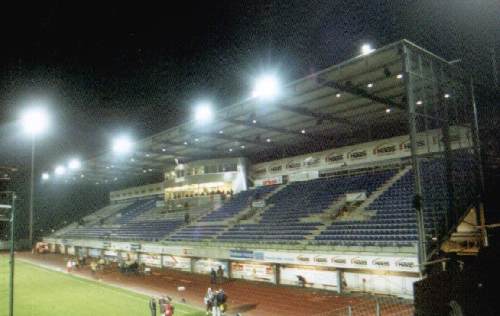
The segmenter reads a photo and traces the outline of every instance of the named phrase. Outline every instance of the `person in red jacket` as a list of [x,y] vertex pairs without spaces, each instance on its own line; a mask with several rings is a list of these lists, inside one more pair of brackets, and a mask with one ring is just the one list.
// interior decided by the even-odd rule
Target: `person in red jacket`
[[165,316],[173,316],[174,314],[174,307],[171,302],[172,301],[171,298],[167,298],[167,302],[165,304]]

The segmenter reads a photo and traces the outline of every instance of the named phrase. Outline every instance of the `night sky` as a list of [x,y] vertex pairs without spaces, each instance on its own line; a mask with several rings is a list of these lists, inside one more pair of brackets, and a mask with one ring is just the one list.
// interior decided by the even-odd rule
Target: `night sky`
[[22,169],[28,165],[30,149],[29,143],[15,127],[14,122],[24,102],[30,98],[48,99],[53,116],[53,130],[38,142],[38,166],[40,171],[50,169],[59,161],[76,154],[86,159],[108,148],[112,135],[127,130],[139,139],[165,129],[187,119],[192,105],[197,99],[209,96],[218,107],[228,105],[249,94],[252,77],[267,69],[277,69],[286,82],[355,56],[361,44],[367,41],[378,47],[406,38],[449,60],[463,58],[462,65],[486,85],[491,82],[491,64],[490,49],[495,46],[500,56],[500,0],[398,1],[197,1],[167,2],[169,6],[142,2],[127,4],[121,1],[92,3],[88,1],[43,1],[2,6],[0,21],[0,149],[0,164],[16,164]]

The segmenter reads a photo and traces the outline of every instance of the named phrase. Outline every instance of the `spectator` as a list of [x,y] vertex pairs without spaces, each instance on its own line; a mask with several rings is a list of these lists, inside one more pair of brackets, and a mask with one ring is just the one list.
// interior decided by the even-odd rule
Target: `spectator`
[[224,272],[221,266],[219,265],[217,272],[217,276],[219,284],[222,284],[223,282]]
[[66,263],[67,272],[70,273],[72,271],[73,265],[72,259],[70,259],[72,258],[68,259],[67,264]]
[[185,213],[184,218],[185,224],[189,224],[190,222],[190,218],[189,213]]
[[306,281],[304,277],[300,275],[297,275],[297,279],[298,279],[299,286],[304,287],[305,287],[306,283]]
[[219,314],[217,316],[224,314],[224,313],[227,309],[227,304],[226,306],[227,298],[227,297],[223,289],[219,289],[219,290],[217,293],[217,298],[218,310]]
[[166,305],[167,301],[165,297],[166,296],[162,296],[158,301],[159,308],[160,310],[160,314],[161,316],[165,316],[166,309]]
[[217,281],[217,277],[216,272],[212,267],[210,274],[211,282],[212,285],[216,285]]
[[204,303],[206,306],[206,315],[209,315],[212,310],[213,295],[212,290],[211,288],[208,288],[207,292],[205,295],[204,299]]
[[151,316],[156,316],[156,305],[157,307],[156,299],[153,297],[151,297],[149,303],[149,307],[151,312]]
[[93,260],[90,265],[91,271],[92,276],[95,277],[96,275],[97,267],[97,263]]
[[165,312],[164,316],[173,316],[174,314],[174,307],[171,302],[172,301],[170,297],[167,297],[167,300],[165,306]]
[[218,291],[215,291],[215,293],[213,293],[212,304],[212,316],[220,316],[221,314],[218,302]]

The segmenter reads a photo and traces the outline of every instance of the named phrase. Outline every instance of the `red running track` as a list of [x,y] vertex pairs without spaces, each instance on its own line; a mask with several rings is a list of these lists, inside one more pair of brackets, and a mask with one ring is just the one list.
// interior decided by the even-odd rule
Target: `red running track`
[[[282,286],[278,286],[261,282],[254,282],[243,280],[226,280],[221,286],[228,296],[228,303],[229,309],[227,315],[233,315],[239,312],[246,316],[269,316],[284,315],[288,316],[329,315],[336,316],[341,314],[334,312],[340,309],[346,310],[348,305],[354,306],[352,315],[375,315],[375,309],[374,296],[357,294],[346,294],[340,295],[334,292],[313,289]],[[177,300],[184,299],[186,303],[203,308],[203,297],[210,284],[210,279],[208,275],[195,274],[171,269],[153,269],[153,276],[125,276],[115,269],[110,268],[103,272],[98,272],[97,278],[111,284],[121,286],[150,295],[168,295]],[[57,254],[42,254],[18,253],[20,258],[36,263],[64,269],[68,257]],[[390,303],[382,306],[382,316],[412,315],[413,305],[401,303]],[[81,276],[92,277],[89,267],[85,267],[72,272]],[[184,286],[186,290],[182,292],[177,291],[178,286]]]

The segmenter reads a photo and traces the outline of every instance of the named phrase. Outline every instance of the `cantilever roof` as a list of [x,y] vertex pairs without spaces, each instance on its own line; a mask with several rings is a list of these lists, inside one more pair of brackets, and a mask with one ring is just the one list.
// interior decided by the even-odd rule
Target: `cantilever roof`
[[309,76],[287,84],[281,96],[272,102],[267,102],[254,98],[219,109],[211,125],[199,126],[193,121],[186,122],[144,139],[137,142],[134,153],[126,158],[119,160],[109,151],[85,162],[81,173],[85,175],[85,179],[97,182],[113,181],[116,177],[133,176],[163,172],[164,168],[175,163],[175,159],[183,161],[221,157],[244,156],[257,161],[272,157],[281,157],[295,150],[316,150],[334,146],[341,143],[355,142],[370,136],[371,129],[382,126],[393,126],[395,131],[406,126],[403,96],[405,92],[404,79],[400,75],[402,71],[402,44],[410,45],[426,54],[431,54],[407,41],[403,40],[378,49],[367,55],[358,56]]

